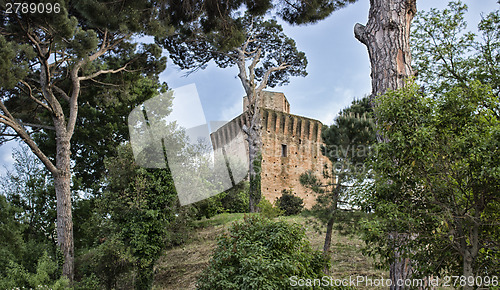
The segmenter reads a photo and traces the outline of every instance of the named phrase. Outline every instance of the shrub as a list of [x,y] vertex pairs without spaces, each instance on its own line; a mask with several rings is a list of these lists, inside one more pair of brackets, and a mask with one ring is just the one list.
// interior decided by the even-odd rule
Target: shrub
[[199,289],[285,289],[290,288],[290,277],[295,276],[307,279],[321,278],[322,270],[330,262],[322,256],[321,252],[312,250],[305,234],[304,228],[298,224],[292,224],[282,221],[272,221],[259,215],[253,215],[244,217],[243,222],[233,224],[228,233],[218,237],[218,245],[215,250],[209,265],[198,279],[197,285]]
[[7,267],[6,277],[0,277],[0,287],[3,289],[53,289],[57,290],[67,289],[69,282],[66,278],[62,277],[60,271],[59,272],[57,262],[48,255],[45,251],[37,263],[36,272],[34,273],[27,271],[25,267],[14,262],[10,261]]
[[249,197],[248,193],[249,189],[249,182],[243,181],[238,184],[234,187],[228,190],[226,195],[222,199],[221,201],[224,208],[228,213],[245,213],[249,212]]
[[88,278],[93,276],[95,280],[91,282],[100,286],[97,288],[112,289],[116,289],[118,280],[124,282],[124,276],[133,271],[133,266],[136,261],[136,259],[132,256],[130,248],[127,248],[124,243],[115,237],[113,237],[106,240],[98,246],[79,256],[76,261],[77,279],[81,281],[79,287],[84,289],[83,285],[89,283]]
[[275,218],[283,214],[283,211],[278,207],[272,205],[266,198],[262,198],[257,206],[260,210],[260,212],[263,216],[268,218],[270,219]]
[[198,202],[194,203],[195,208],[197,212],[196,213],[196,218],[200,219],[205,218],[209,219],[210,218],[218,214],[222,213],[226,212],[225,211],[222,205],[221,199],[221,195],[225,195],[225,191],[216,195]]
[[299,214],[302,210],[304,206],[303,201],[303,199],[295,195],[294,194],[292,189],[287,190],[285,188],[282,192],[282,196],[278,199],[277,197],[276,203],[281,210],[283,211],[285,216],[295,215]]
[[249,197],[248,193],[249,189],[249,182],[243,181],[238,184],[234,187],[224,192],[218,194],[209,198],[198,202],[194,204],[197,211],[196,215],[198,219],[204,218],[210,218],[218,214],[225,213],[245,213],[249,212]]

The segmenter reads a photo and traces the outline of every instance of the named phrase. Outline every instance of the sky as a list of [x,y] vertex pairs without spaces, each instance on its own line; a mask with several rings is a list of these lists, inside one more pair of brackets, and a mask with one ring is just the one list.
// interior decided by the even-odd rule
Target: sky
[[[359,1],[331,14],[328,18],[315,24],[304,26],[292,26],[282,23],[285,33],[296,41],[298,49],[305,52],[308,62],[306,77],[291,77],[289,85],[267,89],[272,91],[283,92],[290,103],[290,113],[316,119],[327,125],[331,124],[340,110],[348,106],[354,98],[360,98],[371,93],[370,64],[366,47],[354,38],[353,28],[356,23],[366,24],[369,10],[369,0],[359,0]],[[205,69],[185,76],[185,72],[180,70],[173,64],[169,62],[166,69],[160,76],[161,81],[165,81],[172,89],[195,83],[207,121],[228,121],[240,114],[242,110],[242,98],[244,94],[243,88],[237,76],[238,72],[236,67],[221,69],[212,64]],[[474,31],[480,19],[482,12],[487,13],[500,7],[496,0],[464,0],[469,8],[466,18],[470,29]],[[14,141],[0,147],[0,175],[5,174],[5,167],[10,168],[13,162],[12,156],[12,149],[18,146]],[[427,11],[432,7],[444,9],[449,1],[437,0],[417,0],[417,9]]]
[[[292,26],[282,23],[286,34],[295,40],[299,50],[304,51],[308,60],[308,75],[304,77],[293,77],[288,85],[267,89],[273,91],[284,92],[290,104],[291,113],[317,119],[326,124],[331,124],[340,110],[348,106],[354,98],[360,98],[371,93],[370,64],[366,47],[354,38],[353,28],[356,23],[366,24],[369,10],[369,0],[359,0],[359,1],[331,14],[328,18],[315,24],[304,26]],[[195,82],[205,113],[208,120],[230,120],[242,112],[242,99],[244,91],[240,81],[237,77],[238,71],[236,67],[220,69],[214,65],[185,77],[185,72],[178,69],[171,62],[161,77],[172,89]],[[496,0],[471,0],[463,2],[469,6],[469,11],[466,17],[469,23],[469,28],[474,29],[480,18],[480,13],[492,11],[499,6]],[[417,9],[427,11],[432,7],[441,9],[446,7],[448,1],[434,0],[417,0]]]

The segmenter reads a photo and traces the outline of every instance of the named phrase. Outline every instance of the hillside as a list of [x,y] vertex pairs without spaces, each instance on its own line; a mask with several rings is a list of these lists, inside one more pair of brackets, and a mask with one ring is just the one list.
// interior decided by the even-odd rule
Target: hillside
[[[221,214],[209,219],[198,222],[190,240],[185,245],[169,249],[159,260],[155,268],[155,276],[154,289],[195,289],[196,278],[208,264],[212,251],[216,245],[216,237],[227,229],[233,222],[243,219],[244,214]],[[364,256],[360,253],[363,243],[359,238],[344,236],[334,232],[331,249],[332,267],[330,276],[336,279],[352,276],[366,276],[374,278],[388,277],[388,272],[375,269],[372,259]],[[301,216],[279,217],[291,223],[295,222],[305,225],[307,235],[313,247],[319,250],[323,248],[324,234],[316,231],[313,226],[313,219]]]

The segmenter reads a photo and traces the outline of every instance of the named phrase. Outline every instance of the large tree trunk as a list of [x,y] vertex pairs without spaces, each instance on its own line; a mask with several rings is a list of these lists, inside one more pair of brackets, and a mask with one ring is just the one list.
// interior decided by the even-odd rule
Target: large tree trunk
[[410,287],[405,287],[404,283],[407,279],[411,279],[411,276],[413,273],[412,263],[410,259],[402,257],[403,253],[400,249],[400,245],[406,243],[410,237],[408,233],[402,233],[394,232],[389,235],[390,239],[394,241],[393,244],[395,245],[393,249],[394,253],[394,257],[395,261],[390,265],[390,274],[391,284],[390,289],[404,289]]
[[[253,41],[251,35],[241,48],[236,49],[238,56],[236,61],[239,71],[238,75],[245,91],[248,102],[246,113],[246,123],[243,130],[247,137],[249,152],[249,179],[250,183],[249,196],[249,208],[250,212],[258,212],[257,205],[261,198],[260,168],[256,168],[256,165],[261,166],[261,140],[260,131],[261,133],[260,95],[267,84],[272,73],[285,69],[290,66],[283,63],[278,66],[269,68],[265,72],[259,85],[257,86],[255,78],[255,68],[261,59],[261,48],[258,48],[256,52],[247,52],[248,44]],[[251,55],[252,61],[248,68],[248,75],[245,68],[247,55]]]
[[357,23],[354,28],[355,37],[361,42],[367,46],[371,64],[372,92],[372,98],[383,93],[388,89],[397,89],[402,88],[405,84],[405,79],[413,74],[411,66],[411,55],[409,41],[410,28],[411,22],[416,12],[416,0],[370,0],[370,8],[368,22],[366,26]]
[[57,203],[57,241],[63,255],[64,260],[63,269],[63,275],[72,281],[74,276],[74,250],[73,233],[72,210],[71,192],[70,149],[70,136],[65,132],[64,124],[56,124],[56,166],[58,170],[57,174],[53,174]]
[[[463,258],[463,264],[462,275],[466,277],[466,281],[474,281],[474,262],[476,261],[479,251],[479,223],[476,221],[480,220],[480,213],[483,210],[476,208],[474,218],[467,217],[469,224],[473,224],[470,228],[465,228],[459,225],[457,229],[458,238],[459,242],[460,252]],[[474,287],[468,283],[462,288],[466,290],[470,289],[474,289]],[[457,219],[457,224],[460,225],[461,221]]]
[[[416,0],[370,0],[370,8],[368,22],[366,26],[357,23],[354,28],[355,37],[367,47],[371,64],[372,93],[371,96],[372,101],[376,96],[384,93],[388,89],[395,90],[404,87],[406,79],[413,75],[411,64],[411,54],[409,42],[410,26],[413,18],[416,12]],[[410,275],[411,271],[411,261],[399,257],[401,253],[394,248],[396,260],[390,268],[390,274],[392,282],[391,289],[403,289],[395,283],[400,279],[404,279]],[[394,237],[398,240],[401,234],[395,233]],[[395,241],[396,244],[402,241]]]
[[260,48],[258,51],[251,64],[248,68],[250,77],[247,74],[245,65],[246,63],[246,49],[250,39],[248,39],[241,49],[238,49],[238,56],[237,65],[239,69],[238,77],[240,78],[247,97],[248,103],[246,110],[246,118],[243,130],[247,137],[248,145],[249,169],[249,180],[250,184],[249,191],[249,211],[252,213],[259,211],[257,207],[261,197],[260,174],[260,170],[256,167],[256,163],[260,164],[260,159],[261,142],[260,131],[261,127],[260,108],[260,94],[265,86],[269,77],[270,69],[266,74],[260,86],[257,89],[255,82],[255,66],[260,60]]
[[[463,275],[467,280],[465,281],[470,281],[469,278],[470,277],[474,278],[473,274],[473,262],[475,259],[475,257],[473,257],[473,254],[470,249],[466,249],[463,258]],[[463,288],[465,290],[473,289],[473,287],[467,283],[466,284]]]

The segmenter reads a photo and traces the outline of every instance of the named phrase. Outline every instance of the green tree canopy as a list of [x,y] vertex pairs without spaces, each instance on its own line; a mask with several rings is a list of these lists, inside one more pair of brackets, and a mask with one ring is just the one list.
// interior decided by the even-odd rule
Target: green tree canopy
[[[16,9],[11,13],[6,8],[7,2],[1,2],[0,53],[2,60],[0,78],[7,81],[0,85],[0,131],[4,142],[14,137],[22,139],[52,174],[57,198],[58,242],[62,250],[65,260],[63,272],[71,280],[73,276],[73,243],[71,201],[71,140],[74,135],[78,119],[79,108],[85,98],[82,92],[88,93],[87,98],[95,97],[112,104],[114,94],[105,94],[106,89],[100,88],[101,94],[92,96],[90,88],[97,84],[101,85],[111,80],[106,78],[110,73],[115,75],[111,86],[120,86],[126,90],[132,89],[123,84],[128,73],[136,74],[135,78],[129,79],[128,84],[138,76],[147,77],[156,82],[155,75],[164,68],[166,59],[161,57],[161,50],[155,44],[134,45],[133,36],[148,34],[154,35],[166,29],[158,19],[158,10],[153,1],[128,1],[83,0],[79,1],[60,1],[40,4],[59,8],[43,13],[24,13],[22,8]],[[46,139],[51,138],[52,148],[41,148],[33,134],[41,131],[48,132]],[[82,117],[90,118],[95,117],[90,114]],[[45,143],[42,137],[39,143]]]
[[484,16],[478,25],[479,36],[468,30],[464,17],[468,7],[460,1],[449,2],[448,8],[441,11],[434,8],[427,12],[420,12],[416,18],[411,37],[415,69],[418,73],[417,80],[422,82],[425,88],[430,88],[429,93],[437,90],[441,91],[452,88],[456,85],[466,86],[471,81],[478,80],[491,86],[498,95],[500,90],[500,10],[491,12]]
[[414,84],[403,90],[390,92],[377,99],[376,113],[379,118],[378,128],[388,141],[378,145],[378,153],[374,162],[375,182],[371,191],[373,195],[368,199],[372,204],[377,218],[366,222],[367,243],[375,245],[371,249],[389,260],[394,258],[389,246],[395,241],[389,235],[397,233],[411,233],[402,244],[396,246],[405,256],[416,262],[414,266],[415,274],[425,276],[434,273],[459,273],[465,277],[489,275],[498,272],[498,214],[500,181],[499,154],[500,120],[492,108],[498,109],[499,100],[490,87],[477,82],[470,82],[471,88],[456,87],[452,90],[431,96],[421,95],[418,86]]
[[291,24],[300,24],[313,23],[321,20],[327,17],[334,11],[342,8],[349,4],[358,0],[298,0],[291,1],[281,0],[233,0],[224,2],[216,1],[170,1],[167,12],[166,13],[174,25],[178,25],[202,18],[203,24],[204,31],[214,31],[218,30],[223,32],[227,37],[232,35],[233,14],[243,8],[254,16],[261,16],[270,11],[275,12],[284,20]]
[[313,175],[310,171],[303,173],[300,177],[300,183],[318,193],[317,202],[312,209],[312,213],[327,225],[324,247],[324,255],[327,255],[330,247],[333,228],[335,224],[341,229],[347,229],[351,224],[354,216],[350,210],[354,206],[354,196],[353,192],[357,190],[353,184],[358,180],[362,180],[367,177],[368,169],[365,162],[372,157],[373,146],[376,141],[372,107],[369,97],[353,101],[350,106],[342,110],[332,125],[323,127],[322,134],[324,145],[321,149],[323,154],[329,158],[332,163],[332,167],[324,170],[324,177],[328,180],[328,184],[322,184],[317,176]]
[[[163,39],[158,39],[159,43],[167,49],[173,62],[182,69],[194,70],[204,69],[212,59],[218,67],[223,68],[233,66],[243,66],[243,73],[240,67],[240,77],[245,74],[243,82],[249,82],[248,87],[244,85],[247,94],[252,84],[256,90],[259,83],[253,84],[254,80],[261,83],[264,88],[287,84],[290,76],[305,76],[307,61],[303,52],[298,51],[294,40],[285,35],[281,26],[274,19],[266,20],[262,17],[255,17],[248,14],[234,18],[236,36],[230,40],[218,31],[210,32],[203,31],[201,19],[184,25],[173,34]],[[246,61],[253,62],[247,76],[245,70]]]

